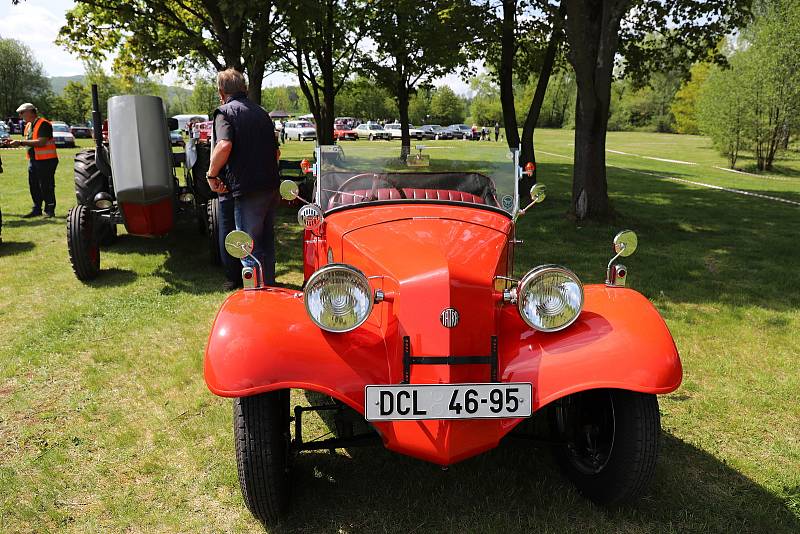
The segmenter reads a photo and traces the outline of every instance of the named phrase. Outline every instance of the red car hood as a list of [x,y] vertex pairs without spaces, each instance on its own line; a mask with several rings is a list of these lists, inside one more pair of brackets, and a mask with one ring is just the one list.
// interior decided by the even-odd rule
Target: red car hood
[[[480,209],[455,207],[439,207],[437,217],[417,212],[405,213],[401,206],[378,208],[388,212],[382,221],[351,220],[348,229],[329,222],[329,244],[334,241],[333,236],[341,231],[341,261],[359,267],[369,276],[383,276],[382,288],[392,297],[391,316],[386,321],[397,320],[397,331],[400,336],[410,336],[413,354],[421,356],[489,354],[491,337],[496,333],[496,304],[494,298],[493,279],[496,274],[506,274],[506,248],[510,223],[507,217]],[[439,317],[448,308],[456,309],[459,317],[458,324],[451,328],[444,327]]]

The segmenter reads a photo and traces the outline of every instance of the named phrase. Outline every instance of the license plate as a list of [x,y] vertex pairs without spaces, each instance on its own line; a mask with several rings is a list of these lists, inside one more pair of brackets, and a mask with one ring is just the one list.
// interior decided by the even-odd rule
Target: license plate
[[475,384],[367,385],[365,391],[366,420],[373,421],[445,419],[503,418],[514,417],[529,417],[532,412],[532,385],[528,383],[473,383]]

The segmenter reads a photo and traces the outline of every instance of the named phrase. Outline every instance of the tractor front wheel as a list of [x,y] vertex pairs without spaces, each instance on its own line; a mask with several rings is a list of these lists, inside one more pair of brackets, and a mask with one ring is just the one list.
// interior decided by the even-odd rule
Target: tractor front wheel
[[236,398],[233,403],[234,413],[234,428],[237,465],[241,491],[246,505],[256,519],[266,526],[277,522],[285,513],[289,506],[290,489],[289,474],[290,435],[289,390],[279,390],[249,397]]
[[96,278],[100,270],[100,250],[95,227],[95,219],[91,211],[85,205],[77,205],[69,210],[67,218],[67,240],[70,262],[77,278],[82,281],[86,281]]

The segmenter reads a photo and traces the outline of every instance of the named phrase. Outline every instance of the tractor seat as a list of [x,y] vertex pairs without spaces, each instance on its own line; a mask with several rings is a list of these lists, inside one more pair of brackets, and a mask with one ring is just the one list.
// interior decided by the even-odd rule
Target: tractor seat
[[[484,199],[474,194],[452,190],[430,189],[402,188],[407,200],[429,200],[452,201],[480,204],[484,204]],[[364,202],[372,198],[373,192],[371,189],[359,189],[340,194],[334,194],[329,201],[328,209],[338,206],[347,205]],[[377,200],[402,200],[399,191],[393,188],[380,188],[374,192],[377,196]]]

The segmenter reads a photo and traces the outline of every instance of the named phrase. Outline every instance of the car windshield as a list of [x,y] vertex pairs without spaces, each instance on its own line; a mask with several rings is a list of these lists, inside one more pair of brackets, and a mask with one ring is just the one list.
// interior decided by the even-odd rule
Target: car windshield
[[299,122],[295,124],[295,127],[300,127],[313,128],[313,125],[309,122]]
[[52,127],[54,132],[68,132],[70,131],[68,126],[64,124],[53,124]]
[[382,129],[384,128],[377,124],[371,124],[370,126],[369,124],[369,129],[374,130],[384,130]]
[[426,147],[422,145],[413,146],[410,155],[403,161],[397,146],[360,146],[343,148],[335,145],[317,147],[318,174],[315,186],[315,201],[326,211],[352,205],[377,204],[388,201],[395,202],[455,203],[486,206],[501,210],[512,216],[519,209],[515,171],[517,151],[510,152],[505,146],[474,146],[466,150],[461,147]]

